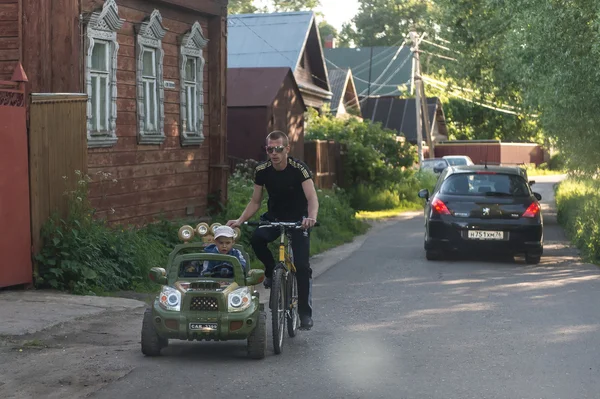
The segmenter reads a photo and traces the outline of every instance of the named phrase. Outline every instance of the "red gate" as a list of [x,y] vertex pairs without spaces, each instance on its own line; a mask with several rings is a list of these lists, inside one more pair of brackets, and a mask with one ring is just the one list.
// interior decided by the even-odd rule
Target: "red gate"
[[26,101],[24,83],[27,79],[19,63],[13,75],[12,82],[0,81],[0,238],[0,287],[28,284],[32,281],[31,237],[28,156],[28,145],[26,121]]

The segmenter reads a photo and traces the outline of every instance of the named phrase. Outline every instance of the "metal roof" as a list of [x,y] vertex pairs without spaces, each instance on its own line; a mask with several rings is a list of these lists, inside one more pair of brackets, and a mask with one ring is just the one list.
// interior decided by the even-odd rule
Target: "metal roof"
[[[379,98],[370,98],[363,102],[362,107],[362,114],[365,119],[370,119],[375,122],[380,122],[384,128],[395,130],[398,134],[402,134],[409,141],[413,142],[417,140],[417,131],[415,98],[404,99],[391,97],[383,97]],[[427,101],[428,115],[430,124],[433,125],[439,100],[437,97],[428,97]],[[425,133],[423,130],[423,140],[426,140]],[[424,124],[424,116],[421,123]],[[442,123],[439,120],[438,124]]]
[[345,87],[348,76],[348,69],[328,68],[329,79],[331,91],[333,94],[331,101],[331,109],[333,114],[336,114],[340,103],[344,94],[343,92]]
[[[371,69],[371,85],[370,96],[379,96],[402,95],[397,86],[404,85],[411,86],[412,74],[412,53],[409,46],[397,47],[373,47],[373,55]],[[324,53],[328,68],[350,68],[352,72],[359,97],[367,97],[368,89],[370,62],[370,46],[361,48],[325,48]]]
[[227,107],[267,107],[272,105],[288,77],[293,85],[298,99],[305,109],[304,101],[289,67],[275,67],[271,68],[228,68],[227,73]]
[[228,16],[228,67],[232,68],[243,67],[289,67],[295,72],[315,15],[311,10],[306,12],[295,12],[260,14],[236,14]]

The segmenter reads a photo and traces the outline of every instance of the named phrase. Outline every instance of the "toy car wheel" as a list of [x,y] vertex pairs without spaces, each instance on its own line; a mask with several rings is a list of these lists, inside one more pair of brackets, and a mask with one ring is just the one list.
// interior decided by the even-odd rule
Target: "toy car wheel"
[[248,338],[247,342],[247,346],[248,356],[253,359],[262,359],[266,356],[267,342],[267,332],[266,321],[267,317],[266,312],[260,311],[258,316],[257,325]]
[[525,256],[525,260],[527,264],[539,264],[541,260],[541,256],[539,255],[532,255],[528,253]]
[[141,334],[141,349],[143,354],[147,356],[159,356],[162,348],[168,344],[168,340],[161,338],[158,334],[153,324],[152,315],[152,311],[149,307],[144,313],[143,324]]

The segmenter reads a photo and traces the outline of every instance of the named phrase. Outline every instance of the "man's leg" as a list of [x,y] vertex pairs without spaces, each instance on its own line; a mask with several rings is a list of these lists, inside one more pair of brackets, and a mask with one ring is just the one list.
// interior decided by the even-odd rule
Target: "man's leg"
[[275,261],[271,252],[268,247],[268,244],[279,237],[280,231],[278,228],[268,227],[260,227],[256,228],[251,239],[251,243],[253,250],[257,257],[265,266],[265,286],[270,288]]
[[312,297],[311,293],[312,283],[312,270],[309,263],[310,245],[310,237],[309,233],[305,235],[303,230],[294,230],[292,234],[292,247],[298,287],[298,311],[300,316],[302,328],[311,328],[313,324],[312,317]]

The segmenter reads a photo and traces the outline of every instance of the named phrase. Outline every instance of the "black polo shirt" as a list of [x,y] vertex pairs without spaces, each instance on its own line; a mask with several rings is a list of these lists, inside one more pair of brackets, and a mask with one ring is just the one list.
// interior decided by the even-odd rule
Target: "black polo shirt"
[[268,217],[273,220],[294,222],[295,221],[301,221],[303,216],[308,216],[308,203],[302,187],[303,182],[313,178],[313,174],[305,163],[288,156],[288,162],[286,168],[281,171],[277,171],[273,166],[271,160],[260,163],[255,169],[255,184],[266,187],[268,194]]

